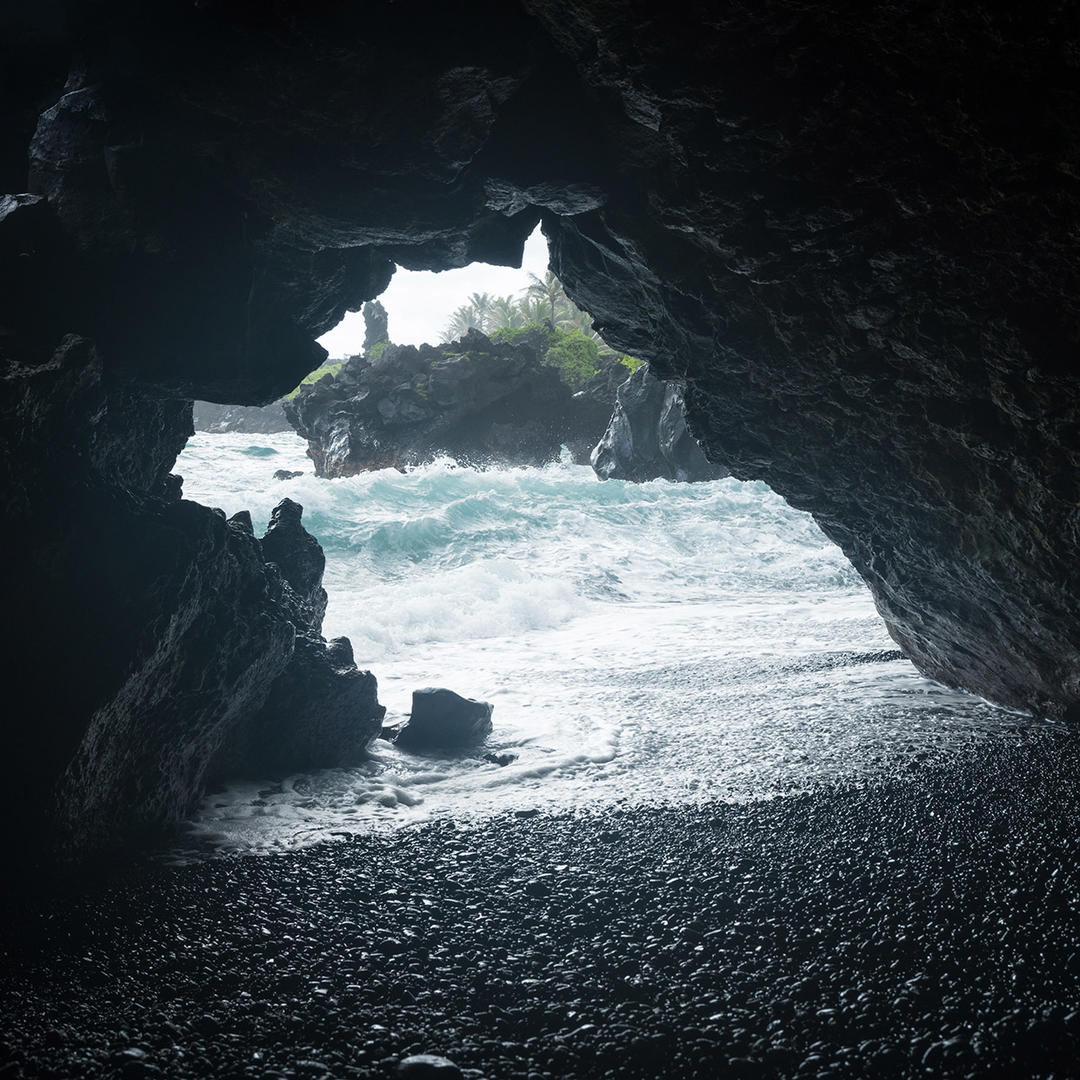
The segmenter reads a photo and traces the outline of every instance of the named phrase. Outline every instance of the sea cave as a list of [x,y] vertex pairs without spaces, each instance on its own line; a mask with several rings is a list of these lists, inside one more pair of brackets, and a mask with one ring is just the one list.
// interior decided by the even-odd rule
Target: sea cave
[[[8,705],[1,1071],[15,1077],[62,1076],[1074,1076],[1080,1053],[1080,920],[1077,908],[1080,531],[1080,24],[1069,6],[893,3],[857,11],[811,2],[660,5],[592,0],[318,2],[61,0],[10,6],[0,19],[0,328]],[[493,742],[485,768],[535,781],[515,803],[464,788],[430,821],[172,864],[160,856],[216,797],[256,818],[269,803],[300,816],[306,793],[267,780],[357,766],[437,653],[407,619],[446,622],[440,685],[495,695],[494,725],[532,702],[582,718],[580,760],[604,773],[611,796],[544,801],[544,764]],[[517,266],[538,227],[565,301],[611,355],[605,366],[578,370],[551,312],[489,334],[467,325],[440,346],[390,344],[375,314],[361,355],[321,378],[322,336],[381,297],[403,272]],[[287,426],[252,450],[289,467],[226,513],[218,448],[193,429],[193,402],[260,408],[283,400]],[[679,447],[637,474],[617,454],[646,399]],[[856,615],[816,627],[776,566],[828,583]],[[721,741],[785,783],[709,786]],[[590,743],[590,723],[649,702],[638,746]],[[763,519],[779,537],[768,573],[732,553]],[[499,634],[508,581],[533,651],[521,663]],[[649,757],[662,737],[680,748],[677,768],[619,774],[635,753]],[[902,704],[870,707],[862,668],[893,672]],[[563,612],[596,617],[563,652],[547,644]],[[648,613],[633,631],[593,606],[628,600]],[[469,568],[486,542],[501,544],[498,583]],[[425,525],[378,518],[377,484]],[[409,799],[373,772],[370,803]],[[751,619],[765,649],[732,649]],[[460,588],[424,575],[439,558]],[[821,736],[842,714],[846,743]]]

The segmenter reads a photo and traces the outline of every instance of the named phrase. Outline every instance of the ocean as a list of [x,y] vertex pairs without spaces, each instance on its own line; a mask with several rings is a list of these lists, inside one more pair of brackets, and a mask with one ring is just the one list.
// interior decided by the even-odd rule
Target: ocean
[[[206,797],[175,856],[279,851],[366,830],[404,827],[447,816],[464,825],[504,812],[586,811],[597,806],[769,799],[835,784],[862,784],[909,775],[924,763],[996,740],[1022,740],[1040,723],[925,679],[896,650],[862,581],[808,515],[794,510],[763,484],[727,479],[699,484],[600,482],[589,468],[561,462],[541,469],[459,467],[450,461],[335,480],[317,479],[296,435],[198,434],[191,439],[174,470],[184,476],[184,497],[231,513],[248,508],[260,536],[274,507],[284,496],[303,504],[305,526],[321,541],[327,557],[325,635],[350,637],[358,665],[375,673],[389,722],[407,715],[413,689],[438,685],[494,703],[494,733],[476,755],[454,757],[416,756],[379,739],[364,766],[237,783]],[[278,469],[305,471],[285,482],[272,478]]]

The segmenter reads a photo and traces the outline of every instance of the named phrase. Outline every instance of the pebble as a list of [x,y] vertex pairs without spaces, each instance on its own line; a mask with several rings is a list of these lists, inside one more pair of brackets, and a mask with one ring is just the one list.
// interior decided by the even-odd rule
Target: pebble
[[0,914],[0,1074],[7,1076],[158,1074],[185,1080],[208,1076],[403,1076],[404,1064],[437,1048],[455,1063],[442,1077],[522,1078],[755,1076],[1076,1075],[1080,1038],[1076,991],[1080,951],[1080,734],[1050,728],[957,754],[953,762],[870,787],[830,789],[757,803],[640,807],[562,815],[512,816],[455,830],[449,823],[351,839],[275,856],[218,860],[182,868],[138,867],[44,900],[8,897]]
[[462,1071],[450,1060],[441,1056],[429,1054],[417,1054],[405,1058],[400,1061],[397,1068],[399,1075],[413,1080],[463,1080]]

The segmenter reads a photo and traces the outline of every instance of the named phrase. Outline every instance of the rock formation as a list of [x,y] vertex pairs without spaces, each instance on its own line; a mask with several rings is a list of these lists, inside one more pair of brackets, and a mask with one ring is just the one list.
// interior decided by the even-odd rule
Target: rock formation
[[715,479],[729,475],[726,469],[708,462],[698,443],[687,428],[682,392],[678,385],[658,379],[643,364],[618,389],[612,417],[607,429],[589,458],[600,479],[624,479],[638,482],[661,478],[676,481],[698,481]]
[[307,439],[317,475],[328,477],[345,476],[374,469],[415,465],[446,455],[464,463],[534,466],[557,460],[564,444],[577,462],[584,462],[612,411],[614,395],[612,376],[606,369],[575,393],[543,359],[552,335],[538,327],[513,342],[500,343],[473,329],[463,339],[440,346],[386,346],[374,360],[354,356],[337,375],[305,386],[285,406],[285,413],[300,435]]
[[209,749],[290,664],[297,632],[275,599],[253,537],[177,497],[169,470],[190,429],[190,398],[260,405],[281,398],[324,358],[314,339],[385,288],[396,264],[426,269],[518,261],[525,236],[542,219],[560,280],[609,343],[684,384],[688,420],[712,462],[770,485],[817,520],[863,574],[896,640],[926,673],[1011,705],[1063,717],[1080,709],[1080,389],[1074,361],[1080,337],[1080,89],[1076,61],[1080,30],[1070,6],[891,3],[856,9],[794,2],[644,6],[624,0],[479,0],[444,8],[416,1],[288,6],[63,1],[54,5],[9,4],[0,22],[0,57],[6,78],[0,151],[0,401],[0,472],[5,482],[3,593],[15,626],[4,655],[7,680],[34,703],[9,720],[4,821],[62,823],[81,847],[171,819],[190,801]]
[[406,749],[444,751],[460,750],[476,746],[493,731],[492,718],[493,706],[487,702],[463,697],[455,692],[444,688],[424,688],[413,692],[411,713],[408,721],[397,734],[395,743]]

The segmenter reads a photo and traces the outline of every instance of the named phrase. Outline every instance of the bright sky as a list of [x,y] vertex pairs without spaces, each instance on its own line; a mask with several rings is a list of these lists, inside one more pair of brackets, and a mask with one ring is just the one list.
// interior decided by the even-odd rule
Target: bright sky
[[[519,296],[528,284],[530,271],[542,279],[548,267],[548,251],[546,241],[538,225],[526,242],[521,270],[476,262],[465,268],[440,272],[396,270],[388,288],[379,298],[388,312],[389,337],[397,344],[437,344],[454,310],[466,302],[472,292]],[[323,335],[318,341],[334,360],[362,352],[364,325],[362,314],[349,312],[337,327]]]

